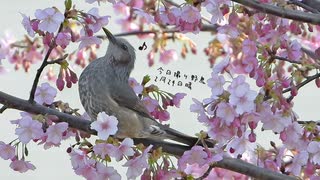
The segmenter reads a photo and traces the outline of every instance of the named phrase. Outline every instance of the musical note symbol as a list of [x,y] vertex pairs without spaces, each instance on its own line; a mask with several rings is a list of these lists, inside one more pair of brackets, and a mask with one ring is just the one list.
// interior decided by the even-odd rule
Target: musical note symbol
[[142,50],[146,50],[147,48],[147,46],[145,42],[144,42],[142,46],[138,46],[140,47],[137,49]]

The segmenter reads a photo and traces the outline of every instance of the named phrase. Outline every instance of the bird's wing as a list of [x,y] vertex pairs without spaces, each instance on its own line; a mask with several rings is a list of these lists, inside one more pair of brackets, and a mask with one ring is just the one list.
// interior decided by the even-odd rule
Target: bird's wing
[[111,91],[111,95],[114,100],[120,105],[118,106],[123,106],[134,111],[143,116],[148,118],[153,119],[148,111],[142,102],[137,96],[133,90],[129,85],[128,85],[124,87],[120,87],[116,88],[116,90]]

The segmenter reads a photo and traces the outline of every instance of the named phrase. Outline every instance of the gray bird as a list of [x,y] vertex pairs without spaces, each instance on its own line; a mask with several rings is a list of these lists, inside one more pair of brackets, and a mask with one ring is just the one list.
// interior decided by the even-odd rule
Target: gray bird
[[103,111],[118,118],[118,130],[114,137],[120,138],[124,138],[128,137],[133,138],[146,138],[159,140],[169,139],[192,146],[197,143],[198,138],[193,137],[186,135],[168,127],[167,125],[163,125],[153,119],[141,101],[129,85],[128,81],[131,71],[133,70],[136,57],[134,48],[132,46],[128,41],[122,38],[115,38],[107,29],[103,28],[110,42],[107,49],[106,55],[91,62],[84,70],[80,76],[79,81],[79,91],[81,102],[86,111],[92,120],[96,120],[98,113]]

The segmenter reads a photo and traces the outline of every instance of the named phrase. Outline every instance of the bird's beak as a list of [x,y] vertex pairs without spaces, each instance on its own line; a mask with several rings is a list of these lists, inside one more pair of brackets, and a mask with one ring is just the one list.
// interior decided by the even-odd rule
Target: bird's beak
[[103,27],[102,28],[106,35],[109,41],[114,44],[116,43],[116,39],[112,33],[107,29]]

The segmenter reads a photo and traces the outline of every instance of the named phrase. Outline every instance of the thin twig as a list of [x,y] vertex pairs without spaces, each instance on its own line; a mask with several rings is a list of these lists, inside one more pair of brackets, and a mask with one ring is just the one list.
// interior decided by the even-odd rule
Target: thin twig
[[303,64],[301,62],[295,61],[284,57],[278,56],[271,56],[275,59],[276,59],[288,62],[295,64]]
[[259,2],[256,0],[230,0],[236,2],[243,5],[257,10],[261,12],[270,14],[283,18],[285,18],[312,24],[319,25],[320,23],[320,14],[316,14],[304,12],[302,11],[287,9],[283,7],[280,7]]
[[63,57],[50,61],[47,62],[47,64],[57,64],[55,63],[59,64],[68,57],[68,54],[65,54]]
[[298,124],[303,124],[301,125],[307,124],[314,123],[318,126],[320,126],[320,121],[318,120],[316,121],[298,121],[297,120]]
[[293,4],[298,6],[304,9],[313,13],[319,13],[319,11],[318,10],[311,7],[297,0],[292,0],[287,2],[290,4]]
[[[57,36],[55,36],[54,40],[50,43],[49,48],[42,63],[40,67],[37,71],[32,87],[30,93],[29,100],[27,100],[31,103],[34,103],[34,98],[36,89],[40,78],[41,74],[46,66],[48,65],[48,59],[52,51],[55,47],[55,43]],[[63,25],[62,22],[59,28],[58,33],[62,31]]]
[[[298,90],[310,82],[320,77],[320,73],[318,73],[312,76],[307,77],[306,80],[297,85],[296,86],[297,90]],[[292,88],[288,88],[284,90],[283,89],[282,93],[286,93],[292,90],[290,89]]]
[[[173,29],[159,30],[155,30],[139,31],[135,31],[121,33],[115,34],[113,35],[119,37],[122,36],[129,36],[136,35],[149,34],[166,33],[171,33],[180,32],[180,30],[172,28]],[[203,24],[201,28],[200,27],[200,31],[205,32],[217,32],[217,27],[218,29],[219,25],[211,25]],[[102,39],[106,39],[106,35],[98,35],[97,37]]]

